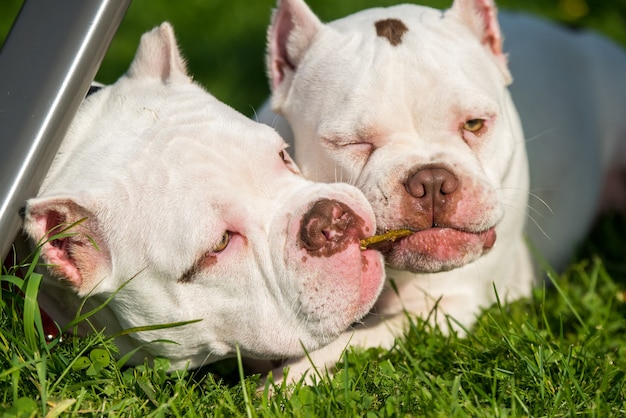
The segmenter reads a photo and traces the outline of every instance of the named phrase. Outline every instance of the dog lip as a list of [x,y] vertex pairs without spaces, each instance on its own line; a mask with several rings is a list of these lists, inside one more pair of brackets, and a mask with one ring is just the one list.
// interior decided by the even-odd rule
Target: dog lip
[[454,230],[463,233],[478,235],[484,234],[492,230],[496,227],[494,226],[476,231],[464,228],[460,228],[449,226],[434,225],[434,226],[428,228],[418,229],[406,226],[401,226],[396,228],[392,228],[377,230],[377,234],[381,234],[385,232],[385,231],[405,229],[413,231],[413,234],[403,237],[397,239],[396,242],[411,237],[412,235],[424,232],[436,230]]
[[495,244],[497,237],[497,235],[495,229],[493,227],[483,232],[485,235],[485,241],[483,245],[483,250],[488,250],[492,248]]
[[496,232],[494,227],[479,231],[470,231],[453,228],[432,227],[418,231],[407,237],[387,246],[381,250],[387,264],[393,268],[423,273],[432,273],[451,270],[463,266],[476,260],[490,251],[495,244],[496,238]]
[[377,243],[368,248],[380,251],[384,254],[388,253],[398,246],[402,245],[403,241],[419,235],[422,233],[427,232],[450,230],[466,234],[469,236],[477,236],[479,237],[484,236],[483,250],[486,251],[490,250],[495,244],[497,237],[495,229],[495,226],[479,231],[473,231],[465,229],[452,227],[435,226],[428,228],[415,230],[414,228],[404,227],[405,226],[396,229],[408,229],[413,231],[413,234],[399,238],[394,241],[388,241]]

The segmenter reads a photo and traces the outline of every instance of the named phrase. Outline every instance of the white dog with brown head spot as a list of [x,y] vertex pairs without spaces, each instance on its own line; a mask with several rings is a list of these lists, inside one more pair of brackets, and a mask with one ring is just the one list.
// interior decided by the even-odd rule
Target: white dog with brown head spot
[[[145,34],[127,75],[85,99],[37,197],[26,202],[25,230],[35,243],[44,241],[41,254],[51,266],[40,293],[41,306],[63,325],[73,318],[82,298],[88,296],[93,306],[119,290],[107,307],[89,320],[111,333],[135,327],[201,320],[184,326],[134,333],[117,339],[123,353],[138,348],[135,361],[156,357],[170,358],[172,368],[195,367],[234,355],[238,346],[243,356],[262,359],[298,356],[327,344],[370,310],[385,279],[380,252],[360,250],[359,240],[375,232],[374,216],[363,194],[353,186],[319,184],[305,179],[285,151],[286,144],[272,128],[251,121],[208,94],[188,77],[169,23]],[[66,235],[55,236],[62,228],[84,219]]]
[[[409,229],[412,234],[380,247],[386,258],[388,278],[396,284],[385,289],[364,326],[311,356],[320,363],[336,361],[345,344],[390,347],[406,321],[404,311],[424,317],[431,315],[441,327],[470,327],[481,309],[497,301],[494,286],[503,302],[529,295],[535,274],[523,235],[529,196],[529,175],[525,137],[508,88],[512,80],[493,1],[456,0],[446,12],[412,4],[366,10],[323,25],[302,0],[280,0],[268,33],[268,73],[272,89],[271,110],[266,105],[258,119],[276,127],[287,139],[292,133],[296,160],[306,177],[327,182],[343,181],[360,187],[374,208],[379,233]],[[513,37],[511,56],[525,72],[519,76],[526,83],[516,87],[526,99],[522,119],[539,139],[533,145],[534,157],[544,159],[531,172],[537,201],[555,211],[553,220],[538,219],[539,226],[530,235],[550,261],[562,264],[572,246],[586,231],[595,207],[603,172],[596,167],[608,167],[619,137],[625,138],[626,92],[622,78],[626,71],[626,58],[616,47],[594,35],[563,35],[563,31],[533,18],[507,18]],[[298,374],[309,366],[307,359],[293,366]],[[574,55],[587,65],[567,68]],[[577,113],[571,109],[575,98],[581,102]],[[624,153],[616,166],[626,167]],[[581,192],[582,178],[591,190]],[[565,165],[573,175],[561,176]],[[555,66],[559,56],[570,59]],[[557,96],[568,91],[574,98]],[[603,147],[593,144],[601,136]],[[552,95],[551,84],[560,88]],[[555,42],[542,42],[542,36]],[[580,154],[592,159],[586,163]]]

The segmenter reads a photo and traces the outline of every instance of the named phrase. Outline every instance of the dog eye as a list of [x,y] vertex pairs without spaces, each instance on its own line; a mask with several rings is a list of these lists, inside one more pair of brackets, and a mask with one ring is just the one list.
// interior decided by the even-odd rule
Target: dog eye
[[287,152],[284,149],[279,152],[279,155],[286,167],[291,171],[296,174],[300,174],[300,170],[299,169],[295,163],[291,158]]
[[478,132],[484,128],[485,124],[485,120],[483,119],[469,119],[464,123],[463,128],[465,130],[474,133]]
[[224,250],[228,245],[230,241],[230,236],[231,238],[230,232],[226,231],[222,236],[220,241],[216,244],[212,251],[212,252],[217,253],[218,253]]

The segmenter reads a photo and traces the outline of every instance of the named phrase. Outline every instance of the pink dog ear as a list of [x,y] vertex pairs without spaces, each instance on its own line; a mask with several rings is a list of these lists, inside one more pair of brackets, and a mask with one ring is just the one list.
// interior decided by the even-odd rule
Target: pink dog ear
[[268,76],[271,81],[271,87],[274,93],[282,86],[290,74],[294,72],[311,43],[314,36],[323,25],[317,17],[302,0],[279,0],[278,5],[273,14],[271,24],[268,30],[267,65]]
[[455,0],[449,12],[455,14],[467,25],[474,31],[481,41],[492,53],[495,58],[497,63],[505,78],[507,84],[512,83],[512,77],[509,71],[507,63],[507,58],[503,51],[503,38],[497,18],[497,8],[492,0]]
[[160,78],[163,82],[173,79],[177,79],[186,81],[190,81],[187,72],[185,63],[179,51],[172,26],[169,23],[165,22],[158,27],[142,35],[135,57],[128,72],[128,76],[132,78],[147,77],[153,77]]
[[[110,271],[110,256],[98,227],[98,223],[93,213],[71,200],[63,198],[42,199],[30,199],[27,205],[24,226],[26,233],[37,243],[43,243],[41,250],[44,261],[50,265],[49,269],[51,273],[63,279],[81,296],[89,293],[102,277]],[[72,224],[77,224],[68,229]]]

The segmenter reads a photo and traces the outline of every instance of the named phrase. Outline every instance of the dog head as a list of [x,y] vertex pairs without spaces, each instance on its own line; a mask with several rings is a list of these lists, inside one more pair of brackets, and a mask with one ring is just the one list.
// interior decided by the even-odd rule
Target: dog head
[[[25,231],[36,242],[42,243],[42,254],[55,278],[47,278],[42,293],[48,309],[55,317],[73,317],[72,306],[60,300],[76,301],[87,295],[99,301],[119,290],[108,306],[95,320],[112,332],[133,327],[201,320],[185,326],[135,333],[121,343],[127,350],[142,346],[141,355],[168,357],[173,367],[196,366],[233,355],[237,346],[245,357],[266,358],[297,356],[330,342],[349,325],[367,313],[381,289],[383,280],[382,257],[375,251],[360,251],[359,240],[375,232],[374,216],[365,198],[356,188],[346,185],[325,185],[306,180],[286,153],[286,144],[274,130],[250,120],[209,95],[188,76],[170,25],[166,23],[144,35],[129,72],[115,83],[86,98],[37,196],[26,203]],[[60,234],[67,225],[74,225],[65,233]]]
[[365,10],[324,25],[301,0],[281,0],[268,33],[268,74],[271,81],[273,110],[285,117],[295,136],[295,158],[307,177],[328,182],[342,181],[359,186],[373,206],[379,232],[400,228],[413,230],[413,234],[383,248],[387,262],[391,267],[418,272],[437,272],[464,266],[490,251],[500,236],[521,236],[528,191],[527,165],[521,126],[507,90],[511,77],[507,67],[495,7],[491,1],[458,0],[445,12],[422,6],[408,5]]

